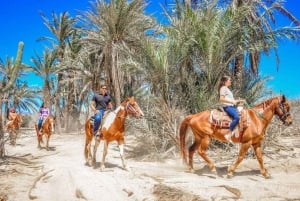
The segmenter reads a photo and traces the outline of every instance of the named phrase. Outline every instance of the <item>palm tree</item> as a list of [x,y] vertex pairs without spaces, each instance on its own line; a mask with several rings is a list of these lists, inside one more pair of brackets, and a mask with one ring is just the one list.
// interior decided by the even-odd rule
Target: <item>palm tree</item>
[[[7,65],[7,67],[11,70],[7,70],[11,73],[3,76],[2,75],[3,72],[1,70],[1,77],[3,77],[3,80],[1,80],[0,85],[0,101],[1,99],[0,116],[0,157],[3,157],[5,154],[5,149],[4,144],[5,146],[4,133],[3,127],[2,110],[2,102],[4,93],[5,93],[12,88],[18,76],[19,70],[23,64],[22,63],[22,59],[24,43],[23,42],[19,42],[18,47],[17,54],[15,62],[12,62],[12,60],[6,60],[10,62]],[[5,68],[5,65],[1,64],[0,63],[1,69]]]
[[[138,54],[138,50],[141,46],[140,40],[145,37],[145,33],[154,27],[153,19],[145,15],[144,12],[145,4],[143,0],[134,0],[129,3],[125,0],[115,0],[108,3],[103,0],[96,0],[92,9],[88,11],[81,18],[86,27],[83,31],[85,35],[83,38],[83,42],[88,49],[89,52],[96,54],[96,58],[100,61],[94,63],[100,65],[104,72],[100,75],[95,75],[100,77],[99,80],[103,79],[111,86],[116,105],[121,104],[121,98],[124,94],[124,86],[125,80],[123,65],[124,60],[127,60],[127,56],[134,54]],[[98,83],[94,83],[93,90],[98,90]]]
[[[66,11],[58,15],[54,12],[51,13],[52,18],[50,19],[47,18],[44,13],[40,13],[45,25],[50,31],[53,35],[53,37],[42,36],[38,39],[39,41],[44,40],[50,41],[56,53],[57,58],[61,63],[65,57],[65,49],[71,42],[72,37],[75,31],[76,18],[71,17],[67,11]],[[62,89],[61,83],[63,79],[63,75],[69,71],[63,72],[63,70],[57,70],[57,89],[55,93],[55,112],[58,114],[61,114],[61,106],[60,104],[65,97],[61,97],[61,93]],[[61,124],[61,119],[59,115],[56,121],[58,132],[60,132]],[[71,104],[70,101],[67,101],[67,105],[65,113],[68,114],[72,112],[67,109],[69,109]],[[56,67],[58,68],[61,66],[59,65]],[[72,88],[75,86],[71,86]]]
[[38,112],[40,101],[39,102],[41,91],[41,90],[37,88],[33,87],[29,87],[28,84],[23,82],[17,81],[15,86],[14,88],[10,90],[9,94],[12,94],[8,97],[8,101],[15,109],[16,107],[19,111],[26,112],[31,114],[37,112]]
[[[231,0],[231,7],[233,14],[239,16],[240,21],[238,22],[240,26],[241,35],[237,37],[249,44],[247,53],[246,55],[244,51],[240,51],[240,54],[236,56],[234,63],[234,73],[237,80],[239,86],[242,82],[242,73],[244,66],[245,61],[248,56],[249,64],[252,73],[258,76],[259,63],[262,53],[269,54],[272,49],[275,53],[276,59],[279,66],[279,56],[277,50],[277,44],[280,39],[285,38],[295,40],[299,39],[299,29],[300,23],[289,11],[284,8],[283,2],[278,0],[266,1],[261,0],[259,1]],[[274,26],[276,27],[276,18],[274,17],[276,12],[278,12],[286,17],[299,28],[293,29],[296,27],[283,28],[275,29]],[[254,48],[251,44],[253,40],[257,40],[262,45],[258,48],[257,44]]]
[[53,96],[53,89],[54,91],[53,81],[55,78],[55,74],[57,70],[55,65],[56,59],[56,52],[48,49],[46,49],[43,53],[42,57],[36,54],[36,57],[32,57],[32,61],[34,65],[31,67],[33,72],[34,73],[38,76],[42,77],[43,82],[43,94],[42,101],[50,108],[51,108],[53,101],[54,103]]

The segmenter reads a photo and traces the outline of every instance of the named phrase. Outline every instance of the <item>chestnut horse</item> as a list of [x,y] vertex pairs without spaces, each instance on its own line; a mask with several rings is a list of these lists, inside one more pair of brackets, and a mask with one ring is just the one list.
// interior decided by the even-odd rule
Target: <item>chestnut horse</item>
[[22,116],[21,114],[17,114],[15,118],[9,122],[7,123],[6,128],[6,129],[9,134],[10,144],[15,145],[16,145],[16,139],[18,135],[19,131],[22,121]]
[[[235,143],[241,143],[239,154],[234,164],[228,169],[227,176],[231,177],[237,167],[243,160],[250,146],[252,146],[260,167],[261,174],[266,178],[270,176],[264,166],[263,162],[261,146],[261,142],[264,138],[265,132],[268,125],[271,121],[274,115],[277,115],[284,125],[290,125],[292,122],[292,118],[290,112],[290,103],[283,94],[283,96],[275,97],[267,100],[249,109],[245,109],[248,116],[249,124],[245,129],[242,134],[238,137],[233,136],[231,140]],[[182,122],[180,128],[180,150],[184,161],[188,166],[190,171],[193,172],[193,157],[195,150],[204,159],[212,172],[217,172],[214,163],[207,157],[206,152],[212,137],[220,141],[226,142],[224,135],[229,132],[229,129],[217,128],[210,123],[211,111],[207,110],[196,114],[188,115]],[[194,142],[189,149],[188,160],[185,145],[185,140],[188,127],[190,127],[194,136]]]
[[97,149],[102,139],[104,142],[103,155],[102,160],[100,164],[100,171],[104,170],[105,166],[104,164],[106,155],[107,155],[109,143],[113,141],[117,141],[119,149],[120,156],[122,161],[123,169],[127,169],[124,156],[124,146],[125,120],[128,114],[136,118],[141,117],[144,115],[142,111],[136,101],[134,97],[130,97],[125,99],[120,106],[113,111],[107,114],[102,121],[101,125],[99,129],[100,135],[100,140],[96,140],[94,145],[93,154],[91,152],[91,142],[94,137],[93,132],[93,126],[90,121],[90,119],[87,120],[85,124],[86,141],[85,144],[84,153],[85,159],[87,164],[91,166],[96,164],[96,157]]
[[41,149],[41,141],[43,144],[43,138],[42,140],[43,134],[46,138],[46,145],[45,147],[48,152],[49,150],[49,143],[50,137],[54,131],[55,118],[53,116],[49,115],[50,116],[47,116],[42,125],[42,132],[39,132],[37,123],[36,125],[35,123],[35,127],[37,135],[38,144],[38,148]]

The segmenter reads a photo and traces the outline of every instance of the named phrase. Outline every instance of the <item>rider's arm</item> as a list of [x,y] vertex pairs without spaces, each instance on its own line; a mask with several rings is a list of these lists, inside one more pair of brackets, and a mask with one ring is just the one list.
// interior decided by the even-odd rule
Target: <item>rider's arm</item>
[[110,101],[107,106],[107,109],[112,110],[113,108],[112,103]]
[[94,113],[97,111],[95,107],[95,105],[96,105],[94,100],[90,102],[92,103],[90,104],[91,108]]
[[226,103],[235,104],[236,101],[231,101],[226,99],[225,96],[221,95],[219,99],[220,102],[222,103]]

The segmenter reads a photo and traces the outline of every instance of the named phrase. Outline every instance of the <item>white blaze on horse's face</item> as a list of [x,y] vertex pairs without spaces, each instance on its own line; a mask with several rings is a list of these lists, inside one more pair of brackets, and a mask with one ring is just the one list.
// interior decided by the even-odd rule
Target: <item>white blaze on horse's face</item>
[[54,119],[50,119],[50,122],[51,132],[54,132]]

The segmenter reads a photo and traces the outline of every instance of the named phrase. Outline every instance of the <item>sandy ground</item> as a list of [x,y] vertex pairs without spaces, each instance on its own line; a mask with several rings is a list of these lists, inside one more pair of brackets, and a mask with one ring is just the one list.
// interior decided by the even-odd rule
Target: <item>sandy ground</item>
[[241,164],[232,178],[226,178],[227,167],[235,160],[236,155],[222,150],[208,151],[208,155],[216,162],[218,175],[211,174],[199,156],[195,156],[195,173],[188,173],[177,154],[171,154],[165,161],[144,161],[138,156],[132,157],[136,142],[134,136],[126,136],[125,154],[130,171],[123,170],[116,143],[110,144],[106,161],[106,169],[101,173],[99,166],[99,162],[102,156],[103,143],[97,153],[97,168],[87,166],[83,157],[84,139],[84,134],[62,135],[54,134],[50,141],[50,150],[38,149],[34,131],[20,136],[17,140],[17,146],[6,145],[7,155],[4,160],[0,160],[0,200],[17,201],[26,201],[30,200],[43,201],[134,201],[170,201],[227,200],[268,201],[273,200],[277,201],[300,200],[300,137],[288,138],[282,138],[279,143],[288,147],[265,148],[264,157],[265,164],[271,176],[270,180],[263,178],[260,173],[257,161],[250,154]]

